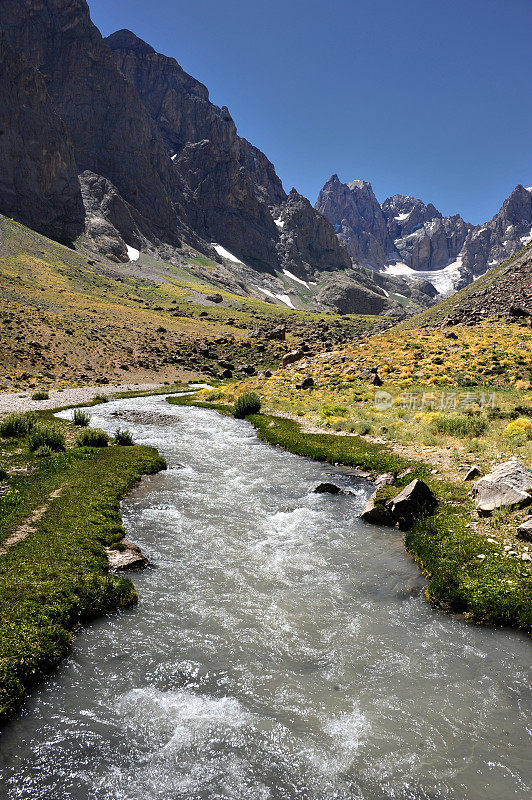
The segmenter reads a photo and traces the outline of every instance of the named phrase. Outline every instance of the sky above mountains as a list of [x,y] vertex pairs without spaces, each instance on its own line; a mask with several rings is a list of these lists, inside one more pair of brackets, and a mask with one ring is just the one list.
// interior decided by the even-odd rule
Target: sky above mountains
[[120,28],[129,28],[159,51],[176,58],[183,68],[208,86],[213,103],[227,105],[241,134],[262,150],[275,165],[287,192],[293,185],[313,202],[325,181],[335,172],[346,182],[358,177],[371,181],[379,201],[395,193],[410,194],[433,203],[445,214],[461,213],[468,222],[477,223],[490,219],[518,182],[532,187],[532,50],[530,46],[532,7],[531,0],[448,0],[444,3],[424,0],[362,0],[270,0],[263,2],[236,0],[180,0],[89,0],[92,18],[105,36]]

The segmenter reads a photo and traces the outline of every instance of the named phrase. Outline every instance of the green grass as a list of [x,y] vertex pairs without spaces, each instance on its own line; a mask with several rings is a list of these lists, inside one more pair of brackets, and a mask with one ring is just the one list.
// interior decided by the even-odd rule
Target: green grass
[[119,542],[124,533],[121,523],[119,501],[138,481],[143,474],[153,473],[164,467],[164,462],[152,447],[113,447],[88,451],[73,449],[32,464],[33,469],[24,476],[11,479],[11,506],[2,498],[4,505],[0,528],[1,539],[5,539],[35,509],[45,503],[53,490],[63,486],[63,493],[53,501],[28,537],[12,546],[0,558],[0,723],[6,721],[22,703],[28,691],[54,668],[70,647],[72,630],[75,625],[94,616],[134,603],[137,595],[131,581],[108,574],[104,547]]
[[110,441],[110,437],[106,432],[99,428],[85,428],[79,432],[76,437],[76,445],[79,447],[107,447]]
[[[465,613],[470,620],[489,624],[510,625],[532,632],[532,574],[519,560],[504,556],[501,543],[490,543],[485,536],[470,527],[475,513],[468,486],[457,485],[435,477],[426,464],[402,458],[381,446],[356,437],[302,433],[298,421],[262,414],[248,417],[262,440],[313,460],[358,467],[380,473],[390,471],[396,475],[406,469],[412,470],[406,475],[397,479],[394,487],[385,487],[377,497],[388,500],[415,477],[422,478],[438,498],[438,505],[434,514],[417,521],[405,537],[405,546],[428,579],[427,599],[449,611]],[[188,398],[169,398],[169,403],[210,408],[224,414],[231,414],[231,406],[199,402]]]

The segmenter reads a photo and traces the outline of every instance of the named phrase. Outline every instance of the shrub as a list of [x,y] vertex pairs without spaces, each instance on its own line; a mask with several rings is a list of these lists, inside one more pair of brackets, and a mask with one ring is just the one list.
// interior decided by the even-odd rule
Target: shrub
[[2,468],[0,468],[0,481],[6,481],[8,478],[8,472]]
[[261,402],[259,396],[253,392],[249,392],[242,395],[237,399],[234,406],[233,415],[236,419],[241,419],[251,414],[256,414],[260,412],[261,406]]
[[514,420],[508,424],[503,432],[503,436],[507,437],[520,436],[524,436],[528,438],[532,438],[532,423],[527,417],[521,417]]
[[44,446],[48,446],[51,451],[61,451],[65,450],[65,440],[63,434],[55,427],[36,424],[32,428],[28,436],[28,449],[33,452],[37,451]]
[[102,394],[97,394],[93,399],[93,404],[97,404],[104,403],[108,402],[108,398],[106,395]]
[[7,438],[18,438],[27,435],[35,424],[36,418],[34,414],[30,412],[14,412],[9,414],[0,421],[0,436]]
[[73,421],[74,425],[81,427],[87,427],[90,422],[90,415],[86,412],[80,409],[75,409],[73,415]]
[[49,395],[47,391],[42,390],[38,390],[32,394],[31,399],[37,401],[43,400],[47,400],[49,399]]
[[79,432],[76,438],[76,445],[79,447],[105,447],[109,444],[110,438],[106,432],[98,428],[87,428]]
[[122,446],[131,446],[134,444],[132,435],[129,430],[125,429],[123,430],[117,429],[114,436],[114,444]]
[[39,446],[35,452],[35,455],[39,457],[47,457],[51,456],[53,451],[52,451],[51,447],[47,444],[42,444],[44,445]]
[[456,413],[458,414],[440,414],[433,422],[431,426],[432,431],[437,433],[449,435],[462,438],[479,436],[486,430],[487,422],[484,418],[476,416],[472,416]]

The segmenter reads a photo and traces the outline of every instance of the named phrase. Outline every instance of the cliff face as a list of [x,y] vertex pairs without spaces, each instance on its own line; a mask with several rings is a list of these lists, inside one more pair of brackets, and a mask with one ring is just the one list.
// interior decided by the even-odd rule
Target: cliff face
[[280,232],[279,257],[283,268],[305,279],[312,278],[316,272],[323,271],[345,270],[351,268],[351,261],[346,249],[337,238],[332,227],[325,217],[317,214],[307,199],[302,196],[293,188],[284,204],[274,210],[275,222]]
[[111,53],[90,18],[87,3],[80,0],[3,0],[1,24],[12,47],[21,52],[43,75],[56,112],[63,121],[72,144],[78,172],[89,170],[106,178],[115,186],[120,195],[140,213],[163,240],[179,245],[179,221],[173,201],[179,201],[181,196],[179,186],[171,161],[156,126],[147,113],[135,89],[117,70]]
[[463,251],[463,266],[475,275],[482,274],[488,268],[500,263],[519,250],[526,244],[532,240],[532,186],[528,189],[519,184],[503,204],[499,212],[488,222],[471,230],[464,244]]
[[47,233],[62,241],[72,241],[83,232],[83,207],[73,150],[62,121],[54,111],[43,77],[22,55],[13,51],[4,35],[0,34],[0,205],[4,213],[43,233]]

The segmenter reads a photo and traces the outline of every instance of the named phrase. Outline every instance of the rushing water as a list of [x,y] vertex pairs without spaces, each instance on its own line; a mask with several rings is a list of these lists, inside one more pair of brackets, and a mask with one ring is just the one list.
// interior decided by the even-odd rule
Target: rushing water
[[403,548],[400,533],[363,524],[357,517],[371,487],[335,476],[354,492],[346,496],[313,495],[315,484],[330,477],[330,468],[261,444],[250,425],[198,409],[170,406],[160,397],[112,402],[91,410],[93,423],[108,430],[129,426],[138,442],[155,445],[168,460],[169,470],[145,479],[122,506],[127,533],[148,555],[153,566],[134,576],[140,598],[138,607],[97,621],[80,632],[70,657],[0,737],[0,798],[7,800],[300,800],[380,799],[529,800],[531,794],[529,642],[516,632],[475,627],[433,610],[422,598],[423,579]]

